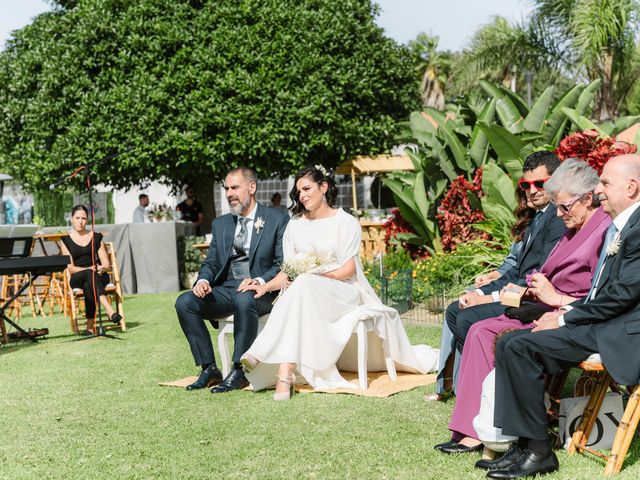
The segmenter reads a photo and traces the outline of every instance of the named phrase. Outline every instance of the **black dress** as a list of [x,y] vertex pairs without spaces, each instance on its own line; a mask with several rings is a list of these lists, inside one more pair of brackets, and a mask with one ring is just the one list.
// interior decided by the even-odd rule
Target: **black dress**
[[[79,288],[83,290],[85,303],[86,317],[89,319],[95,319],[96,308],[93,287],[95,281],[96,292],[95,297],[96,299],[105,294],[105,288],[109,281],[109,275],[105,273],[98,275],[90,269],[86,269],[72,274],[70,278],[70,286],[73,288]],[[84,268],[92,266],[91,247],[91,242],[85,246],[79,245],[72,240],[70,236],[62,237],[62,241],[68,250],[75,266]],[[103,237],[101,233],[95,233],[94,246],[94,253],[96,266],[100,264],[98,253]],[[92,280],[92,273],[94,278]]]

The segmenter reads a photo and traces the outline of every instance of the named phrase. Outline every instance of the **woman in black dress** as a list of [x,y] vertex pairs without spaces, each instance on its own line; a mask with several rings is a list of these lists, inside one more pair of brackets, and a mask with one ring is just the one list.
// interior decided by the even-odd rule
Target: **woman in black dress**
[[[61,249],[63,255],[69,255],[71,259],[68,269],[70,273],[70,286],[74,289],[81,289],[84,294],[85,307],[88,332],[94,333],[96,306],[93,287],[95,281],[96,295],[113,323],[119,323],[122,319],[121,315],[114,311],[105,294],[105,288],[109,281],[109,276],[106,272],[110,267],[109,258],[100,233],[95,233],[93,243],[91,232],[86,229],[88,218],[88,209],[82,205],[76,205],[71,212],[72,229],[67,237],[63,237]],[[95,269],[94,269],[91,252],[92,248],[92,242],[95,256]]]

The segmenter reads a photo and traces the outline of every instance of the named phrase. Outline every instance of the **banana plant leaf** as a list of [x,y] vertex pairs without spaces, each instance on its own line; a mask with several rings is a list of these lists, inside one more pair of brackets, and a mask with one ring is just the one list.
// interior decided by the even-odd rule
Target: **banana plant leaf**
[[475,165],[479,167],[485,164],[487,160],[487,156],[489,145],[486,135],[480,128],[478,122],[489,123],[494,119],[495,113],[495,106],[497,102],[497,98],[492,98],[485,106],[479,115],[473,129],[470,142],[469,153],[470,158],[474,161]]
[[483,123],[479,123],[479,126],[486,135],[491,146],[498,156],[498,158],[503,164],[511,160],[519,158],[519,152],[524,147],[525,143],[506,129],[501,126],[496,124],[488,125]]
[[579,114],[576,110],[566,107],[562,107],[561,109],[565,114],[580,131],[591,130],[596,130],[600,136],[606,137],[610,136],[606,132],[601,129],[595,124],[585,117]]
[[579,115],[585,115],[591,111],[591,107],[598,93],[602,81],[598,79],[593,81],[585,87],[579,97],[578,102],[575,108]]
[[584,89],[584,85],[576,85],[567,91],[556,103],[552,109],[551,113],[547,118],[546,125],[543,129],[543,139],[548,145],[557,146],[560,140],[567,122],[567,118],[565,114],[562,110],[562,107],[567,107],[571,108],[575,105]]
[[533,106],[527,115],[523,123],[524,129],[530,132],[540,132],[544,124],[544,121],[548,113],[550,105],[552,104],[555,91],[554,87],[550,86],[545,89]]

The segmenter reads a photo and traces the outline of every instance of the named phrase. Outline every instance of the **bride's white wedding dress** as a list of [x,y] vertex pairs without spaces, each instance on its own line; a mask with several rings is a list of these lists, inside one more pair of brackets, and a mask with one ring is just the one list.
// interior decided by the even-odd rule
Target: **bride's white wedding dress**
[[314,274],[303,274],[297,277],[276,302],[265,326],[247,353],[259,361],[258,365],[246,375],[256,391],[274,385],[279,363],[295,363],[298,371],[315,389],[358,388],[339,375],[337,364],[347,370],[357,371],[356,350],[349,341],[357,321],[365,315],[374,318],[376,336],[384,340],[370,343],[368,364],[370,369],[377,364],[385,371],[382,350],[386,347],[398,370],[424,373],[433,366],[424,365],[437,357],[437,351],[431,351],[428,360],[419,361],[408,339],[397,311],[384,305],[376,295],[365,277],[358,258],[362,228],[356,219],[339,208],[335,216],[321,219],[309,220],[300,217],[292,218],[288,224],[283,238],[283,252],[285,260],[298,253],[331,252],[340,266],[351,258],[356,257],[356,274],[347,281],[334,280]]

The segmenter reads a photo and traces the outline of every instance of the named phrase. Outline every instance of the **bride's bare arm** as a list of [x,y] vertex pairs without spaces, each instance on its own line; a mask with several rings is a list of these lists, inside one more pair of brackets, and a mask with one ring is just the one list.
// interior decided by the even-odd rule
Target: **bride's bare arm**
[[353,277],[356,271],[356,266],[355,259],[351,258],[346,262],[339,268],[322,274],[320,275],[330,278],[338,280],[347,280]]

